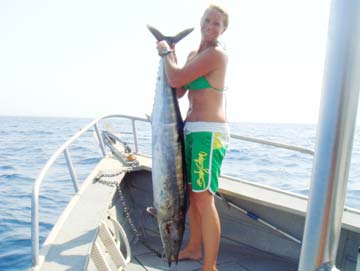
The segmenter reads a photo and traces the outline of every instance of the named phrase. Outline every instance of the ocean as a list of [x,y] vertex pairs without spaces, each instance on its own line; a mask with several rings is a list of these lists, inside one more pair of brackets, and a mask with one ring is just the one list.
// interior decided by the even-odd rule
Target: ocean
[[[18,117],[3,117],[0,120],[0,271],[18,271],[27,270],[31,264],[31,201],[33,184],[46,162],[54,152],[58,148],[71,136],[92,120],[88,119],[72,118]],[[313,157],[307,154],[232,139],[231,146],[223,163],[222,174],[255,182],[304,195],[308,195],[310,183]],[[47,175],[40,192],[40,242],[43,243],[47,235],[74,192],[71,180],[66,168],[65,158],[60,158]],[[276,124],[230,123],[231,133],[284,143],[313,149],[316,141],[316,126],[299,124]],[[94,136],[94,132],[89,131],[69,149],[73,160],[80,183],[84,180],[89,172],[101,158],[101,154]],[[360,130],[357,128],[354,142],[346,200],[346,206],[360,209]],[[145,125],[138,129],[146,132],[143,137],[139,137],[139,142],[147,145],[139,150],[150,154],[150,128]],[[104,128],[116,129],[120,124],[113,126],[105,122]],[[131,139],[130,130],[123,135],[125,140]]]

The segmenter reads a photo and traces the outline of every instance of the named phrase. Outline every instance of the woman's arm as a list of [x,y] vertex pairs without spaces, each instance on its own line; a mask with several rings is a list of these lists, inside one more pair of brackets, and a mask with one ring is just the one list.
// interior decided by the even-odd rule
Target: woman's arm
[[[176,95],[178,99],[182,98],[186,93],[187,91],[188,90],[183,87],[180,87],[176,88]],[[175,44],[173,44],[172,43],[171,48],[173,51],[172,56],[173,54],[173,58],[172,61],[176,63],[177,64],[178,62],[175,49]],[[188,62],[189,57],[189,55],[187,60]]]
[[[215,47],[211,47],[196,55],[190,58],[185,65],[181,69],[177,64],[175,58],[173,54],[168,54],[164,56],[165,60],[166,66],[165,68],[168,80],[171,86],[177,88],[181,87],[186,84],[203,75],[205,75],[217,69],[222,68],[226,65],[227,59],[225,53]],[[170,50],[170,47],[166,41],[160,41],[157,46],[159,52],[166,48]]]

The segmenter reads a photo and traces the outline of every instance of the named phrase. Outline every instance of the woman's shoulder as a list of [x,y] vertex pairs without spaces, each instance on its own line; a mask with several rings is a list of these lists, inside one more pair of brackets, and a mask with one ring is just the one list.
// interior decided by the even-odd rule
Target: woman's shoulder
[[206,57],[210,57],[219,61],[224,62],[226,63],[228,60],[228,56],[226,52],[223,48],[219,46],[215,46],[215,47],[208,48],[208,49],[204,51],[204,55],[205,54],[208,56]]
[[218,45],[219,46],[216,46],[214,47],[215,51],[224,56],[227,56],[227,52],[226,51],[223,47]]
[[198,50],[193,50],[188,54],[188,58],[189,60],[196,56],[200,54],[203,55],[208,55],[217,57],[221,57],[227,59],[227,54],[225,50],[221,47],[219,46],[216,46],[208,48],[200,53],[199,54]]
[[198,50],[191,51],[189,54],[187,59],[187,63],[198,63],[198,65],[204,65],[209,68],[210,67],[217,67],[220,65],[225,67],[228,61],[228,58],[226,53],[225,50],[219,47],[219,49],[216,45],[215,47],[211,47],[204,50],[199,53]]

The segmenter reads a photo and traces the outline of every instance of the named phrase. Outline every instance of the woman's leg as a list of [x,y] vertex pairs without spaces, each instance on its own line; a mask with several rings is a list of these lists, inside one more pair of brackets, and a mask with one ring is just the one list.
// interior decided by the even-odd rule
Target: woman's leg
[[203,271],[209,271],[216,270],[216,266],[219,247],[220,241],[220,222],[217,210],[215,205],[214,196],[208,191],[203,191],[205,192],[194,193],[193,198],[193,204],[195,203],[196,208],[199,215],[201,227],[202,237],[204,248]]

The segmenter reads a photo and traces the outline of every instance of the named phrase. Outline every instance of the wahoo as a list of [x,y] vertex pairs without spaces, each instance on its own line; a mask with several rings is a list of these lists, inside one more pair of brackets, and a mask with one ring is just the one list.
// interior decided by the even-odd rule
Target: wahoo
[[[185,174],[183,124],[176,95],[176,90],[169,85],[165,72],[165,66],[164,59],[160,59],[155,95],[151,118],[152,128],[152,174],[154,205],[156,212],[157,220],[165,256],[170,266],[173,259],[177,262],[185,227],[186,207],[187,203]],[[176,43],[190,33],[194,29],[188,29],[179,33],[173,37],[167,37],[163,35],[156,29],[148,25],[148,28],[158,41],[165,40],[170,44]]]

